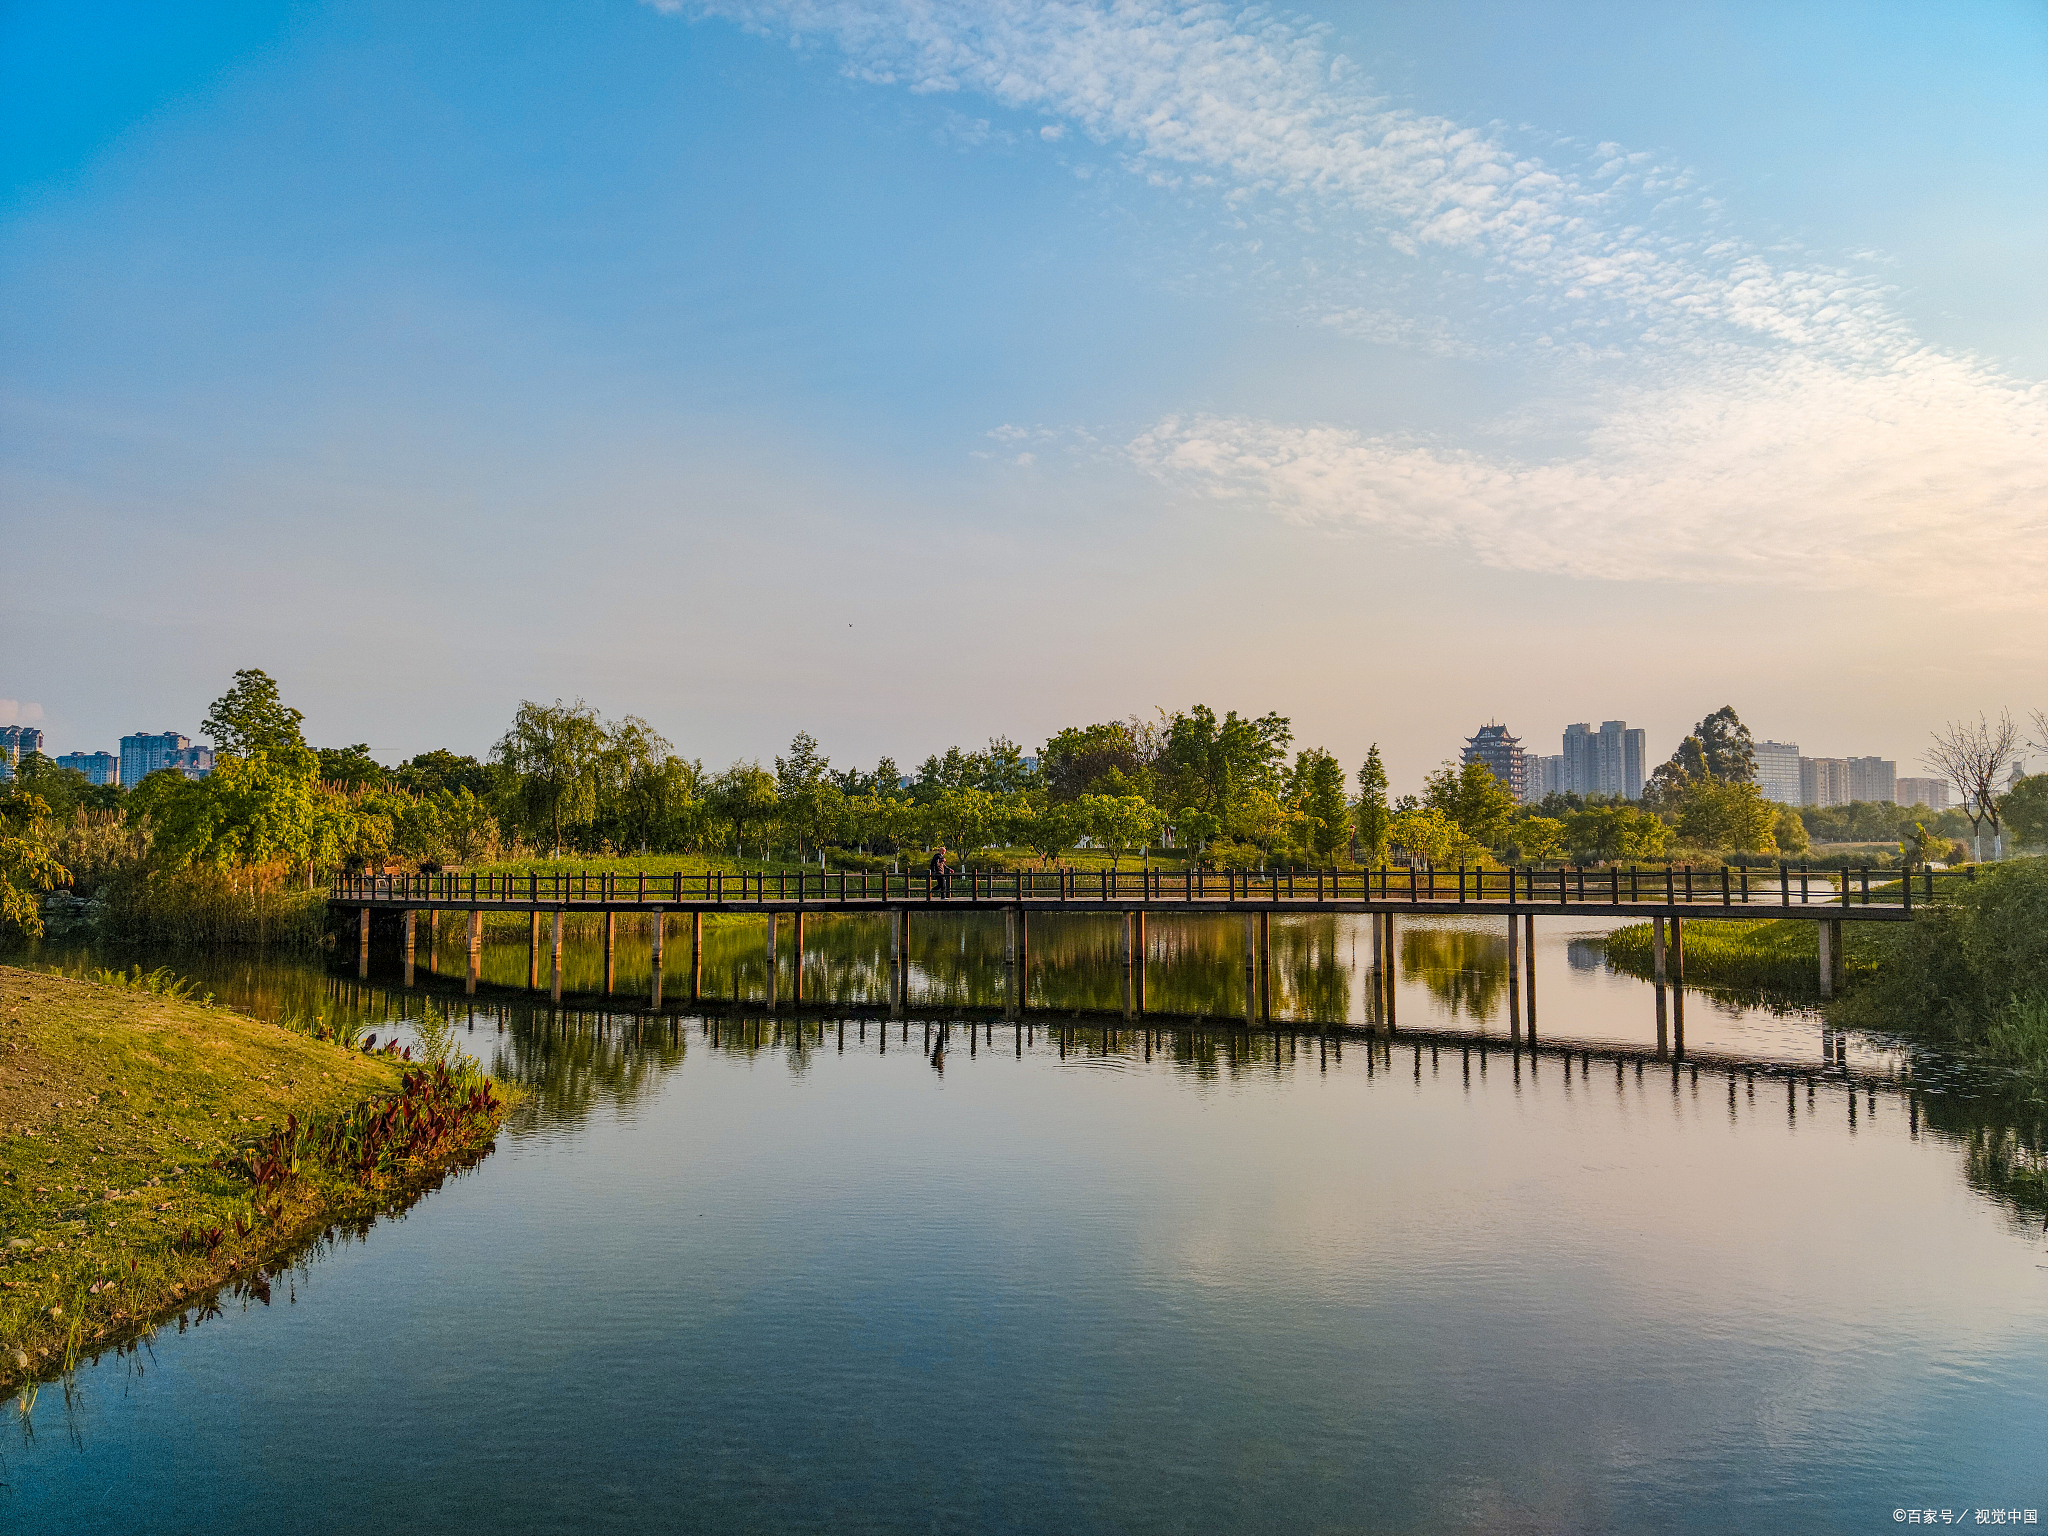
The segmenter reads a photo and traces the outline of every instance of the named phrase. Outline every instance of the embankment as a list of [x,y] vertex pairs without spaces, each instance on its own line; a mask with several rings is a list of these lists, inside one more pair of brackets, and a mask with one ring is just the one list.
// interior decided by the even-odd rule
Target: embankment
[[0,966],[0,1387],[59,1373],[80,1358],[126,1341],[231,1283],[264,1287],[270,1270],[336,1225],[358,1224],[406,1203],[489,1149],[503,1116],[503,1099],[488,1081],[319,1040],[212,1005],[55,975]]

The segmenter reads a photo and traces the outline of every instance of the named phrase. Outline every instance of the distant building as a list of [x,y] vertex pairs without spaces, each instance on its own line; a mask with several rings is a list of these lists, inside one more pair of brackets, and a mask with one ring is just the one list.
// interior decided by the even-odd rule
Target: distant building
[[1850,798],[1855,801],[1891,803],[1895,801],[1896,762],[1871,756],[1849,759]]
[[1895,802],[1904,806],[1918,806],[1938,811],[1948,809],[1950,801],[1950,786],[1944,779],[1917,777],[1900,777],[1895,780]]
[[1566,792],[1566,760],[1560,753],[1542,756],[1525,755],[1525,769],[1529,778],[1528,799],[1533,802],[1542,800],[1550,795]]
[[1802,795],[1799,747],[1794,743],[1765,741],[1756,743],[1754,748],[1759,789],[1764,798],[1787,805],[1805,804]]
[[1588,721],[1566,726],[1562,743],[1563,792],[1635,800],[1641,798],[1646,776],[1646,734],[1642,728],[1630,729],[1623,720],[1609,720],[1596,733]]
[[1849,763],[1847,759],[1802,757],[1799,761],[1801,786],[1800,805],[1823,807],[1849,803],[1851,799]]
[[72,753],[59,756],[56,760],[58,767],[80,771],[94,786],[120,782],[120,759],[112,753],[101,751],[93,753]]
[[25,756],[41,752],[44,738],[42,731],[33,727],[9,726],[0,729],[0,779],[12,777],[12,768]]
[[1489,723],[1468,740],[1462,752],[1462,763],[1483,762],[1518,803],[1529,798],[1525,753],[1518,739],[1510,734],[1504,725]]
[[191,779],[204,778],[213,768],[213,754],[210,747],[202,744],[197,746],[176,731],[156,734],[138,734],[122,737],[120,743],[119,781],[132,787],[150,773],[173,767]]

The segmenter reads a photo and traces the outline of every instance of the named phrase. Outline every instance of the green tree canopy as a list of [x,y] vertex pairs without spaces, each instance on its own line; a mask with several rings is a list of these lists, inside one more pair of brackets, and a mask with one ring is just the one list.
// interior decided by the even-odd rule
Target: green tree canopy
[[1459,766],[1446,762],[1425,780],[1424,804],[1441,811],[1471,841],[1490,846],[1503,840],[1516,809],[1514,798],[1484,763],[1475,760]]
[[1304,851],[1326,865],[1348,846],[1350,825],[1344,770],[1333,755],[1319,748],[1307,748],[1299,752],[1287,777],[1288,800],[1303,818]]
[[1740,720],[1732,706],[1724,706],[1702,719],[1691,733],[1684,738],[1670,759],[1652,774],[1652,783],[1660,795],[1675,798],[1682,794],[1685,785],[1698,779],[1723,783],[1754,783],[1756,773],[1754,746],[1750,731]]
[[510,728],[494,749],[494,759],[516,777],[511,802],[531,831],[547,833],[552,851],[561,852],[565,827],[588,821],[596,812],[599,758],[606,745],[606,732],[595,711],[580,699],[568,706],[558,698],[552,706],[523,700]]
[[214,702],[201,725],[217,754],[245,756],[258,751],[305,747],[301,712],[283,705],[277,683],[261,669],[238,669],[230,689]]
[[1386,862],[1392,811],[1388,801],[1388,778],[1382,762],[1379,746],[1374,741],[1357,775],[1359,793],[1354,809],[1361,859],[1369,868]]
[[392,778],[387,770],[371,757],[366,743],[358,743],[348,747],[316,749],[319,777],[322,782],[350,787],[384,787]]

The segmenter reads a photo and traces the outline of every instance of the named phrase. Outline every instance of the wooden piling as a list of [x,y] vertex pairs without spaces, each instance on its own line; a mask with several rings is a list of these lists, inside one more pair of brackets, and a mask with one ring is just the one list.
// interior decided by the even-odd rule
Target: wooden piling
[[768,915],[766,942],[766,1006],[771,1013],[778,1008],[778,967],[777,944],[779,925],[779,915],[771,911]]
[[371,909],[367,904],[359,908],[359,918],[358,977],[367,979],[369,960],[371,921]]
[[793,950],[793,968],[792,999],[800,1007],[804,1000],[804,980],[803,969],[805,949],[804,936],[805,914],[801,909],[793,914],[792,946]]
[[602,990],[605,995],[610,995],[614,989],[615,969],[616,912],[608,910],[604,913],[603,936],[603,977]]
[[480,976],[483,941],[482,914],[480,907],[472,907],[469,911],[467,930],[467,957],[465,991],[474,995]]
[[1507,920],[1508,953],[1507,958],[1508,1002],[1508,1016],[1511,1040],[1519,1041],[1521,1036],[1521,974],[1520,951],[1521,921],[1517,915],[1511,914]]
[[1262,1021],[1271,1021],[1271,995],[1272,989],[1271,964],[1270,913],[1263,911],[1258,914],[1260,1015]]
[[538,989],[540,934],[540,914],[537,908],[529,913],[529,961],[528,986],[530,991]]
[[559,1003],[562,993],[563,978],[562,972],[563,936],[564,914],[562,908],[556,907],[551,914],[551,934],[550,995],[551,1001]]
[[1537,1023],[1536,950],[1534,931],[1534,913],[1524,915],[1524,952],[1526,985],[1526,1026],[1529,1038],[1533,1041],[1536,1035]]
[[414,976],[416,956],[416,910],[408,908],[403,916],[404,985],[409,988],[414,984]]

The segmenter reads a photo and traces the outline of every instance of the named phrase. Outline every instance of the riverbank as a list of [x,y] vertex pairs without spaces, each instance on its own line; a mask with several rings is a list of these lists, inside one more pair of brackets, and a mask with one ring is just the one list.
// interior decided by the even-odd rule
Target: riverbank
[[[2034,1097],[2048,1097],[2048,858],[2027,858],[1982,868],[1980,877],[1921,909],[1908,924],[1843,924],[1846,979],[1842,995],[1827,1005],[1829,1020],[1840,1026],[1883,1030],[1933,1044],[2012,1076],[2017,1088]],[[1686,984],[1768,1002],[1819,1003],[1816,925],[1809,920],[1701,921],[1685,925]],[[1603,940],[1607,962],[1619,971],[1645,979],[1652,974],[1649,924],[1636,924],[1613,931]]]
[[493,1084],[280,1028],[209,1003],[34,971],[0,966],[0,1388],[43,1377],[145,1332],[153,1323],[233,1282],[264,1286],[271,1268],[336,1222],[361,1221],[407,1200],[490,1147],[504,1110]]

